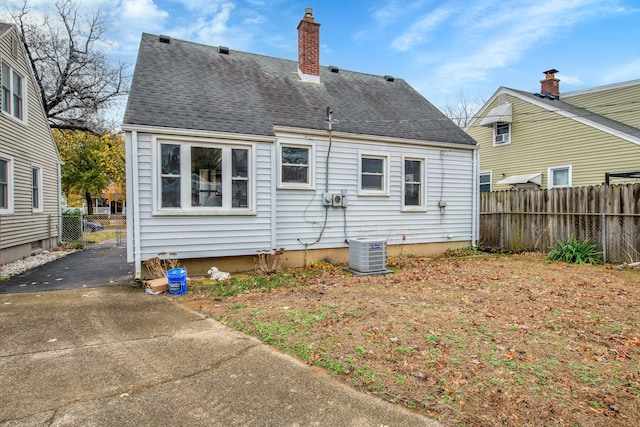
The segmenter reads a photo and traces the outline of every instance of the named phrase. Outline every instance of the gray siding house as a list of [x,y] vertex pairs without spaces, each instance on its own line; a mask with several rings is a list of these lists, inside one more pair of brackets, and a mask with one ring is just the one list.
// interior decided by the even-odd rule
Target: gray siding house
[[60,182],[60,158],[42,107],[40,95],[29,62],[26,57],[16,27],[10,24],[0,23],[1,100],[0,123],[0,264],[14,261],[43,249],[49,249],[59,244]]
[[127,158],[128,260],[136,264],[136,276],[142,276],[141,263],[163,252],[175,253],[191,274],[204,273],[213,265],[227,271],[249,270],[258,251],[284,247],[284,264],[300,265],[317,260],[347,261],[349,239],[371,237],[387,240],[389,254],[430,254],[475,243],[476,233],[478,157],[476,142],[401,79],[355,72],[319,65],[319,25],[308,8],[299,25],[299,62],[177,40],[166,36],[143,34],[123,125],[126,136]]

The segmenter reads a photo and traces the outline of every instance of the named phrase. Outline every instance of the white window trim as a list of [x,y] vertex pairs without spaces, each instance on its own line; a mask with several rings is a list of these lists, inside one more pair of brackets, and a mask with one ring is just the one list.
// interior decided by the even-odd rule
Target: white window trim
[[[508,145],[511,143],[511,139],[512,127],[511,123],[500,122],[496,122],[493,126],[493,137],[492,135],[493,146],[501,146]],[[509,126],[508,140],[504,142],[496,142],[497,130],[498,124],[503,125],[505,124]]]
[[[401,183],[402,187],[401,202],[403,212],[424,212],[427,210],[426,189],[426,178],[427,160],[425,157],[403,156],[402,161]],[[406,206],[405,203],[405,163],[407,160],[412,161],[421,161],[422,163],[420,182],[421,184],[421,204],[418,206]]]
[[479,172],[478,183],[478,191],[480,191],[481,184],[480,180],[480,176],[489,174],[489,192],[491,192],[493,187],[492,182],[493,179],[491,170],[488,171],[481,171]]
[[[3,62],[5,64],[9,67],[9,72],[10,74],[9,79],[11,90],[9,103],[11,111],[9,113],[2,108],[2,104],[0,101],[0,112],[6,116],[19,123],[26,125],[27,123],[27,94],[28,96],[27,88],[28,82],[26,76],[22,73],[18,71],[11,61],[5,59],[5,57],[0,56],[0,68]],[[13,75],[14,73],[20,76],[22,80],[21,96],[22,102],[22,118],[19,118],[14,115],[13,106]],[[0,75],[0,89],[2,91],[1,81],[4,81],[5,77]],[[2,98],[2,94],[0,91],[0,99]],[[1,75],[1,67],[0,69],[0,73]]]
[[[557,188],[568,188],[572,187],[572,164],[562,165],[549,167],[547,173],[547,179],[548,189]],[[564,169],[568,169],[568,185],[553,186],[553,173],[558,170],[562,170]]]
[[[154,136],[152,142],[152,191],[153,197],[152,204],[152,216],[256,216],[256,158],[256,144],[233,141],[171,137],[160,137]],[[190,198],[191,190],[191,179],[190,148],[194,146],[209,148],[223,148],[223,152],[236,148],[249,150],[248,161],[248,208],[232,208],[229,203],[219,207],[202,206],[204,207],[192,207]],[[161,153],[160,144],[167,144],[180,145],[181,181],[181,207],[161,207],[162,195],[160,159]],[[223,170],[231,170],[231,157],[223,154]],[[231,193],[231,173],[222,192]],[[188,170],[186,182],[184,170]]]
[[[31,169],[33,174],[33,170],[38,170],[38,177],[37,175],[38,183],[38,188],[39,190],[37,204],[38,207],[33,207],[33,199],[32,202],[32,213],[42,213],[44,210],[43,184],[44,180],[43,179],[43,167],[37,164],[31,164]],[[33,190],[32,193],[33,195]]]
[[[277,142],[277,189],[292,189],[315,190],[315,161],[316,155],[315,148],[315,144],[310,144],[290,142]],[[282,182],[282,147],[307,148],[309,151],[308,167],[309,181],[308,183],[298,183]]]
[[[389,196],[389,156],[387,153],[375,152],[358,152],[358,196]],[[383,159],[384,162],[383,167],[383,190],[362,190],[362,157],[369,158],[374,158]]]
[[14,213],[14,158],[10,156],[0,155],[1,160],[7,161],[7,208],[0,208],[0,215],[9,215]]

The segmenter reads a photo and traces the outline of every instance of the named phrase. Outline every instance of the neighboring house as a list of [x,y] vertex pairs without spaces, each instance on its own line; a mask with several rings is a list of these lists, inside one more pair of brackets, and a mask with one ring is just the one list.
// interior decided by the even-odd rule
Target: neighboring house
[[50,249],[59,244],[60,182],[60,158],[42,107],[40,94],[16,28],[12,24],[0,23],[0,59],[1,65],[0,78],[2,87],[0,121],[0,263],[15,261],[43,249]]
[[0,264],[17,260],[43,249],[51,249],[59,244],[60,204],[60,157],[42,106],[40,95],[29,61],[24,51],[16,27],[10,24],[0,23],[0,53],[2,89],[2,110],[0,114]]
[[127,149],[127,193],[128,259],[135,262],[138,277],[142,262],[162,252],[176,253],[190,273],[204,273],[213,265],[227,271],[251,270],[257,251],[283,247],[285,265],[299,265],[320,259],[347,260],[349,239],[365,237],[384,238],[389,245],[402,245],[403,253],[433,253],[473,244],[476,238],[477,176],[477,143],[402,80],[319,66],[319,25],[308,8],[299,25],[299,62],[263,56],[143,33],[123,126]]
[[541,91],[534,94],[501,86],[478,113],[465,131],[480,144],[480,191],[502,190],[516,187],[553,188],[572,187],[604,184],[611,177],[611,183],[635,182],[640,176],[640,108],[637,102],[640,98],[640,80],[636,80],[560,94],[559,81],[555,76],[556,69],[545,71],[545,79],[541,80]]

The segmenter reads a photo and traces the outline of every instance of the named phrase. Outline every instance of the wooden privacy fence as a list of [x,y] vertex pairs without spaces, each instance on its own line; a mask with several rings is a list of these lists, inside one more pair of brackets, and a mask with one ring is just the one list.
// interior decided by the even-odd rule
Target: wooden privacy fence
[[484,249],[514,251],[535,251],[548,252],[557,242],[566,241],[571,235],[580,240],[589,239],[595,242],[602,253],[605,261],[615,263],[640,261],[640,182],[635,184],[591,186],[561,189],[526,189],[481,193],[480,202],[480,234],[479,245]]

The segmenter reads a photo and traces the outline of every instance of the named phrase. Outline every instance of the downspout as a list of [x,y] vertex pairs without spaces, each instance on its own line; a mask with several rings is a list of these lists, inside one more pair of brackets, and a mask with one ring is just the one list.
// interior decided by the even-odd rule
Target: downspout
[[478,238],[479,222],[479,190],[479,151],[477,145],[473,153],[473,164],[472,168],[473,174],[472,183],[473,181],[472,210],[472,246],[476,247]]
[[127,191],[127,217],[133,220],[127,220],[127,248],[133,247],[133,254],[128,248],[128,258],[133,257],[135,272],[135,279],[141,279],[141,261],[140,238],[140,220],[139,216],[140,209],[140,205],[138,193],[139,189],[139,179],[138,170],[139,166],[138,153],[138,136],[137,131],[131,131],[131,152],[132,163],[131,170],[127,171],[130,176],[132,185],[131,191]]
[[[271,226],[271,233],[270,240],[271,248],[277,248],[277,197],[277,174],[278,170],[277,157],[278,146],[277,143],[272,143],[271,148],[271,163],[272,167],[271,180],[271,194],[275,196],[270,198],[271,204],[271,208],[270,212],[271,216],[270,220]],[[257,185],[254,180],[254,185]],[[253,157],[257,159],[257,156]],[[253,176],[257,176],[257,172],[256,174]]]
[[[61,202],[62,198],[61,175],[61,167],[63,163],[59,160],[57,163],[57,182],[58,198],[57,202],[58,222],[58,228],[57,245],[62,245],[62,209]],[[51,238],[49,243],[51,243]]]

